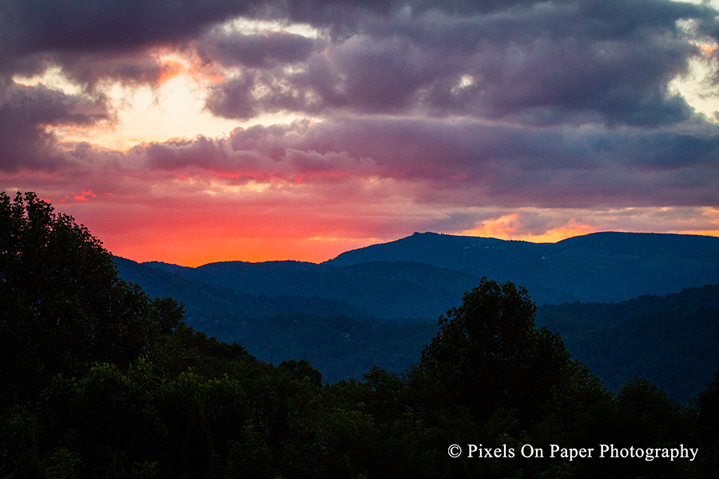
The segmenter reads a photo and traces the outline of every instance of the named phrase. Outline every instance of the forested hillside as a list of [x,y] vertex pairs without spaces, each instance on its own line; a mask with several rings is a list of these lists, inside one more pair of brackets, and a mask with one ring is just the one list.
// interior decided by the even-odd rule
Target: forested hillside
[[[323,384],[321,373],[308,362],[289,357],[276,367],[257,360],[241,346],[217,341],[185,325],[181,305],[171,298],[151,298],[138,287],[119,278],[111,256],[88,231],[32,194],[12,198],[0,195],[0,333],[4,339],[0,362],[0,476],[10,478],[306,478],[329,477],[368,478],[547,478],[712,478],[719,464],[719,375],[704,389],[695,405],[680,407],[649,381],[635,378],[615,395],[570,355],[557,334],[535,325],[536,308],[524,287],[483,279],[438,321],[438,333],[425,345],[417,362],[402,375],[371,367],[361,379]],[[625,452],[626,458],[599,457],[600,445],[608,445]],[[582,459],[569,457],[570,449],[594,448],[594,456]],[[525,445],[547,452],[542,458],[524,458]]]
[[191,268],[154,262],[144,263],[143,266],[170,273],[194,281],[235,290],[241,293],[269,297],[286,296],[311,300],[320,298],[351,305],[357,310],[362,309],[375,318],[392,318],[437,317],[458,301],[463,293],[478,283],[480,276],[420,263],[400,262],[373,262],[341,267],[329,265],[289,261],[251,263],[232,261],[205,265],[195,268]]
[[566,346],[579,359],[604,380],[607,387],[615,391],[636,376],[645,377],[665,389],[672,398],[684,403],[699,392],[719,367],[719,285],[707,285],[700,288],[692,288],[664,296],[645,296],[632,300],[611,304],[604,303],[549,305],[538,308],[537,322],[561,333]]
[[[172,296],[182,301],[186,309],[185,322],[197,329],[224,341],[242,343],[253,355],[265,361],[277,364],[289,357],[306,359],[322,372],[326,380],[332,381],[360,377],[370,366],[379,365],[392,371],[401,372],[419,360],[420,350],[437,331],[436,314],[433,318],[379,319],[364,310],[339,301],[312,297],[290,296],[266,296],[243,293],[231,288],[194,281],[168,271],[114,257],[121,278],[141,284],[144,291],[154,296]],[[399,291],[396,296],[398,302],[404,301]]]
[[[515,241],[425,233],[344,253],[332,260],[321,264],[292,261],[277,261],[254,263],[235,261],[208,264],[194,268],[155,262],[143,263],[154,271],[163,271],[192,281],[234,290],[244,294],[269,297],[280,296],[327,299],[351,305],[378,318],[437,317],[461,299],[461,295],[478,283],[482,277],[524,285],[532,294],[533,299],[538,305],[578,301],[587,302],[612,302],[626,300],[647,294],[665,295],[686,288],[719,283],[719,238],[690,235],[620,233],[591,234],[554,243],[539,244]],[[127,274],[125,265],[120,264],[121,274]]]

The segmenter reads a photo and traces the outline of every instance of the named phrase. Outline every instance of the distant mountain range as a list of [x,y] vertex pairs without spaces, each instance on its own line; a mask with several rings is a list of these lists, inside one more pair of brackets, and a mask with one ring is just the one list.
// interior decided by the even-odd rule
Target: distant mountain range
[[[121,274],[151,290],[170,292],[168,284],[184,288],[194,296],[184,301],[195,302],[196,295],[219,294],[235,307],[242,307],[253,317],[264,316],[276,308],[306,312],[331,309],[338,313],[381,318],[436,317],[461,301],[462,294],[476,285],[483,276],[502,282],[511,281],[528,289],[533,300],[540,305],[579,301],[588,302],[610,302],[626,300],[645,294],[668,294],[685,288],[719,283],[719,238],[693,235],[626,233],[598,233],[572,238],[555,243],[538,243],[428,233],[416,234],[396,241],[346,252],[322,264],[288,261],[253,263],[235,261],[209,264],[195,268],[156,262],[131,267],[127,261],[120,268]],[[268,297],[285,297],[284,306],[266,303]]]
[[538,243],[427,233],[414,235],[400,240],[346,252],[325,264],[344,267],[368,262],[385,261],[397,262],[406,261],[422,263],[500,281],[510,281],[527,288],[536,304],[554,304],[577,301],[619,301],[645,294],[667,294],[684,288],[719,282],[719,238],[706,236],[690,235],[606,232],[575,237],[554,243]]
[[144,263],[143,266],[175,275],[194,282],[230,289],[245,294],[266,297],[283,296],[315,301],[320,299],[343,303],[347,309],[363,310],[366,315],[381,318],[436,317],[461,300],[462,293],[479,283],[479,277],[465,272],[450,270],[426,264],[405,262],[372,262],[340,266],[289,261],[254,263],[238,262],[211,263],[197,268],[182,267],[163,263]]
[[[154,267],[115,257],[119,274],[123,279],[139,284],[148,295],[162,297],[171,296],[182,302],[186,308],[185,321],[191,326],[223,341],[239,343],[260,360],[276,364],[289,358],[306,359],[323,373],[325,380],[332,381],[359,376],[376,364],[393,371],[401,371],[418,361],[422,346],[430,341],[437,329],[436,317],[429,319],[424,318],[383,320],[370,314],[365,310],[340,301],[315,297],[247,294],[227,286],[219,286],[187,278],[173,271],[189,274],[195,269],[164,264],[152,263]],[[279,267],[279,272],[288,269],[318,266],[299,263],[287,262],[263,264],[271,269]]]
[[[623,385],[634,373],[663,378],[658,369],[673,371],[666,363],[679,354],[684,358],[693,347],[706,362],[688,387],[669,387],[682,400],[700,388],[719,357],[705,349],[718,345],[719,329],[713,325],[719,310],[713,303],[692,316],[684,305],[678,314],[674,303],[655,299],[684,289],[719,283],[719,238],[691,235],[628,233],[598,233],[545,244],[429,233],[417,233],[399,240],[350,251],[322,264],[291,261],[249,263],[237,261],[214,263],[194,268],[156,262],[141,263],[115,258],[121,278],[137,283],[152,296],[172,296],[185,303],[187,323],[223,340],[240,343],[259,359],[275,363],[292,357],[309,359],[330,380],[359,375],[375,364],[398,372],[418,361],[421,349],[437,331],[437,317],[461,302],[463,293],[477,285],[482,277],[524,286],[540,308],[537,321],[561,332],[571,353],[607,378],[612,387]],[[637,328],[652,330],[651,323],[663,330],[645,341]],[[654,367],[655,354],[647,349],[659,344],[661,365]],[[638,305],[651,302],[655,310],[641,311]],[[672,338],[682,338],[682,346],[672,350]],[[627,300],[650,294],[653,300]],[[563,304],[576,302],[617,304]]]

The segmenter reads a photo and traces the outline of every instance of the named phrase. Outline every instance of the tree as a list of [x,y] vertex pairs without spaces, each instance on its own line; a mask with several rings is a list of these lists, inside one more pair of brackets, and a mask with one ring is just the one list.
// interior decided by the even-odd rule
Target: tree
[[439,319],[439,332],[423,350],[420,365],[420,372],[442,386],[446,393],[454,402],[466,406],[477,420],[486,420],[499,408],[516,409],[520,418],[525,419],[533,415],[550,396],[552,389],[571,373],[573,364],[557,333],[553,334],[545,328],[537,329],[534,325],[535,306],[524,287],[517,288],[510,282],[502,284],[483,278],[478,286],[464,295],[462,305],[451,309]]
[[299,380],[306,380],[317,387],[321,387],[322,383],[322,375],[320,371],[310,365],[308,361],[304,359],[297,361],[294,359],[290,359],[281,362],[278,366],[278,370],[289,373],[292,378]]
[[125,368],[136,358],[147,354],[156,338],[177,326],[181,320],[182,308],[172,299],[152,301],[137,285],[127,283],[119,279],[112,257],[84,226],[76,224],[72,217],[64,214],[55,214],[51,205],[31,193],[17,194],[13,200],[3,192],[0,196],[0,328],[4,346],[0,355],[0,375],[4,380],[0,401],[15,401],[35,395],[56,373],[83,374],[96,362],[109,362]]

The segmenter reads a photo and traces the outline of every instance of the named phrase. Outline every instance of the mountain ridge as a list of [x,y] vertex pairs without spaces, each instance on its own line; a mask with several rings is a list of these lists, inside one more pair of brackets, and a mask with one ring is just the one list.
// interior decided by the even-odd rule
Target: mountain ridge
[[668,294],[686,287],[694,287],[719,282],[719,238],[709,236],[648,233],[601,232],[569,238],[555,243],[533,243],[522,241],[431,233],[417,233],[399,240],[348,251],[322,264],[345,266],[372,261],[415,261],[501,281],[510,281],[531,289],[547,289],[554,294],[535,293],[532,298],[539,304],[556,304],[575,301],[619,301],[647,294]]
[[[711,349],[719,343],[714,321],[717,303],[697,294],[713,294],[717,287],[693,291],[686,290],[719,283],[719,238],[690,235],[636,234],[610,232],[539,244],[495,239],[420,233],[393,242],[348,252],[322,264],[294,261],[254,263],[235,261],[211,263],[195,268],[156,262],[140,264],[116,258],[122,279],[139,283],[150,295],[173,296],[187,305],[187,323],[220,339],[241,343],[259,358],[273,363],[291,356],[310,359],[332,380],[356,376],[374,363],[400,372],[415,361],[422,346],[436,333],[436,318],[461,303],[463,293],[480,283],[481,276],[526,287],[538,307],[537,322],[561,333],[571,351],[598,371],[612,388],[626,383],[633,373],[648,376],[681,400],[687,400],[711,372],[711,365],[691,374],[681,356],[692,357],[700,362],[717,361]],[[677,298],[690,298],[704,310],[689,310],[677,302]],[[662,369],[669,355],[682,367]],[[459,265],[464,271],[437,265]]]
[[[719,283],[719,237],[655,233],[600,232],[565,239],[555,243],[539,243],[483,237],[459,236],[428,232],[419,233],[397,240],[348,251],[322,263],[295,261],[271,261],[255,263],[240,261],[212,262],[195,268],[150,261],[142,265],[176,274],[195,281],[233,289],[248,294],[267,296],[293,296],[326,298],[351,304],[379,317],[416,317],[426,308],[426,317],[437,316],[454,304],[483,277],[526,287],[537,304],[560,304],[566,302],[617,302],[648,294],[669,294],[685,288]],[[402,292],[404,298],[393,299],[391,291]]]
[[361,309],[378,318],[409,317],[435,317],[443,313],[461,299],[462,293],[476,285],[480,278],[470,274],[420,263],[402,262],[372,262],[344,267],[303,262],[282,262],[257,263],[237,262],[225,262],[211,263],[194,268],[155,264],[154,268],[177,274],[189,280],[214,286],[230,288],[240,293],[266,297],[277,296],[288,296],[329,299]]

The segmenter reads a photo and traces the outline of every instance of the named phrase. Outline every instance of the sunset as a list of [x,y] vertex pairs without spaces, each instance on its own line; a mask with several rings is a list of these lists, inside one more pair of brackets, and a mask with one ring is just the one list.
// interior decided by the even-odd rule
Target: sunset
[[718,4],[663,1],[466,2],[177,2],[162,0],[100,3],[70,0],[63,2],[8,1],[0,6],[0,189],[9,193],[33,191],[92,230],[113,254],[139,261],[156,260],[191,266],[222,260],[257,261],[287,259],[321,262],[348,250],[426,231],[547,242],[598,231],[664,232],[719,236]]
[[0,478],[85,479],[385,479],[716,479],[719,460],[719,0],[0,0]]

